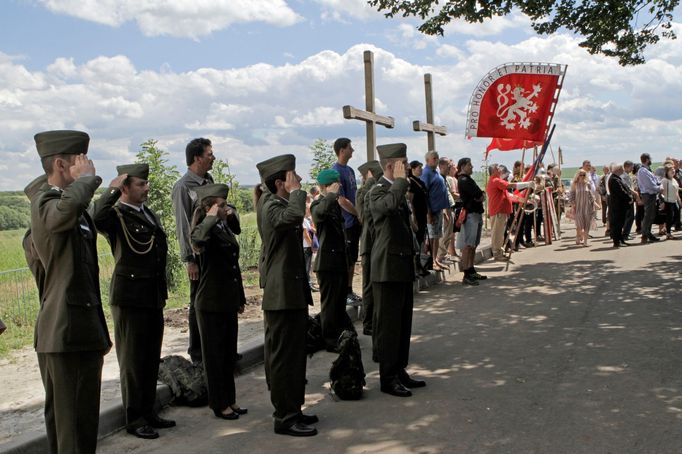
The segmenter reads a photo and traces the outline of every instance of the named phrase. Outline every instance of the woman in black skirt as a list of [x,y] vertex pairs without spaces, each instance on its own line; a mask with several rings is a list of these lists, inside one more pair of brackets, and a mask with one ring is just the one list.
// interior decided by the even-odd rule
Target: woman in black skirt
[[238,327],[238,314],[243,313],[245,304],[245,297],[238,260],[239,256],[239,246],[235,235],[240,233],[239,219],[234,208],[226,203],[229,187],[223,184],[210,184],[196,188],[199,205],[193,216],[191,239],[199,266],[199,281],[195,302],[195,307],[201,340],[203,362],[209,397],[209,406],[217,417],[231,420],[247,413],[247,410],[236,405],[236,396],[234,374],[237,351]]

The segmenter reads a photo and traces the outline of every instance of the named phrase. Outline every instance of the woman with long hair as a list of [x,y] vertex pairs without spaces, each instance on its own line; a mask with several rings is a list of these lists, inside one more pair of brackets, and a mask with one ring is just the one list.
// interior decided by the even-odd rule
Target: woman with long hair
[[192,246],[200,264],[200,273],[195,302],[195,306],[202,348],[203,363],[209,395],[209,406],[218,418],[233,420],[247,413],[247,410],[236,405],[236,396],[234,372],[237,355],[238,321],[238,314],[243,313],[246,302],[239,263],[239,246],[235,235],[240,233],[239,219],[234,207],[227,204],[228,186],[221,184],[210,184],[196,188],[199,205],[193,214],[191,236]]
[[671,165],[665,165],[665,174],[661,181],[663,199],[665,203],[666,217],[666,221],[665,225],[666,229],[666,238],[670,240],[674,239],[672,232],[672,228],[675,223],[675,219],[676,207],[680,206],[681,202],[679,194],[679,185],[675,178],[675,168]]
[[589,236],[589,232],[594,218],[595,208],[595,195],[591,188],[590,181],[585,170],[579,169],[572,182],[569,194],[569,202],[572,204],[574,212],[574,220],[576,227],[576,244],[586,246]]

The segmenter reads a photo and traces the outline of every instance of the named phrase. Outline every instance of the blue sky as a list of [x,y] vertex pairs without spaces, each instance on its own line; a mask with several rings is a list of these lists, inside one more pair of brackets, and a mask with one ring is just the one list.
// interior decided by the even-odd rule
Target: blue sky
[[[195,136],[212,138],[216,154],[229,162],[241,183],[257,182],[256,162],[279,153],[296,153],[302,175],[310,164],[309,145],[317,138],[351,137],[358,151],[350,164],[356,168],[364,159],[364,125],[342,119],[341,105],[363,106],[362,50],[369,49],[375,52],[375,81],[378,112],[397,118],[395,130],[377,129],[378,143],[406,141],[411,159],[423,159],[427,138],[411,129],[412,120],[424,120],[423,73],[433,73],[436,120],[451,132],[436,142],[440,153],[456,159],[469,155],[480,165],[486,139],[464,139],[466,105],[477,81],[495,66],[510,61],[548,61],[570,65],[556,115],[557,130],[553,144],[564,149],[566,165],[575,165],[587,157],[597,164],[637,157],[646,150],[658,161],[669,155],[682,157],[679,145],[682,127],[682,41],[667,41],[648,52],[648,64],[626,69],[606,57],[592,56],[578,46],[579,39],[567,33],[541,37],[534,34],[526,17],[516,14],[480,25],[457,23],[447,28],[445,37],[427,37],[416,32],[417,20],[387,19],[358,0],[147,0],[4,0],[0,7],[0,190],[19,189],[41,171],[32,138],[35,133],[47,129],[83,129],[91,134],[91,156],[105,181],[114,176],[116,165],[132,161],[141,141],[155,137],[180,170],[184,170],[184,144]],[[521,153],[493,153],[491,159],[509,163]],[[680,35],[682,24],[674,25]]]

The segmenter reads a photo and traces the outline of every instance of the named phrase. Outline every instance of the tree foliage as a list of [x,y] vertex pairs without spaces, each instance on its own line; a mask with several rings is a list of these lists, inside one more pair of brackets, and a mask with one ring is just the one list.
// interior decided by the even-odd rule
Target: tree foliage
[[168,258],[167,275],[169,286],[175,289],[184,270],[180,257],[176,231],[176,224],[172,204],[172,188],[176,181],[180,178],[180,174],[176,167],[168,164],[168,153],[157,147],[157,140],[149,139],[140,145],[141,149],[136,156],[136,161],[140,163],[147,163],[149,167],[149,178],[150,188],[149,195],[146,205],[157,214],[168,237]]
[[313,180],[316,180],[320,171],[331,167],[335,163],[337,159],[332,146],[325,139],[316,139],[314,143],[309,148],[313,156],[313,157],[309,174]]
[[211,174],[215,183],[219,183],[226,184],[230,189],[228,196],[228,202],[235,206],[239,212],[245,211],[244,201],[240,194],[239,182],[237,180],[234,174],[232,173],[228,162],[221,159],[216,159],[213,164]]
[[400,15],[404,17],[415,16],[425,21],[418,28],[423,33],[431,35],[443,35],[445,26],[455,19],[461,19],[471,23],[480,23],[495,16],[504,16],[516,9],[531,19],[534,30],[540,34],[551,34],[563,27],[585,38],[579,45],[592,54],[600,54],[617,58],[622,66],[645,63],[643,52],[647,46],[657,43],[661,37],[675,39],[675,33],[671,28],[672,12],[679,5],[679,0],[581,0],[494,0],[488,1],[466,0],[367,0],[370,5],[385,13],[386,18]]

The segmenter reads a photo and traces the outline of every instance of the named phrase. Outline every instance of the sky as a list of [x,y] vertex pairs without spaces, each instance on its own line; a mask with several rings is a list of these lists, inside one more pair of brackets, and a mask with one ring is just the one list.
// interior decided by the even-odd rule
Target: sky
[[[184,147],[194,137],[211,138],[216,156],[227,161],[241,185],[259,181],[255,163],[282,153],[296,154],[298,173],[306,177],[311,161],[310,145],[319,138],[332,142],[338,137],[350,137],[356,151],[349,164],[356,168],[366,160],[364,122],[343,119],[342,105],[364,108],[363,50],[373,50],[376,112],[395,118],[395,129],[377,128],[377,143],[406,142],[409,158],[422,160],[427,149],[426,134],[412,131],[413,120],[425,121],[423,74],[432,73],[435,121],[448,128],[448,136],[436,138],[436,150],[454,160],[468,155],[479,167],[489,139],[464,137],[467,105],[475,86],[492,68],[507,62],[551,62],[569,65],[555,115],[556,130],[546,163],[561,145],[566,166],[579,165],[586,158],[599,165],[629,159],[636,161],[642,152],[649,152],[656,162],[667,156],[682,157],[682,40],[663,41],[646,52],[647,64],[623,68],[614,59],[591,55],[577,45],[581,39],[565,31],[549,36],[537,36],[526,17],[517,13],[480,24],[454,23],[446,28],[444,37],[424,36],[417,31],[419,20],[400,18],[388,19],[359,0],[2,0],[0,7],[0,190],[19,190],[42,171],[32,136],[37,132],[53,129],[78,129],[91,135],[89,155],[106,183],[115,176],[117,165],[133,162],[142,142],[153,138],[169,155],[169,162],[185,172]],[[492,152],[489,160],[509,164],[521,157],[521,152]],[[682,9],[678,8],[673,28],[682,36]]]

